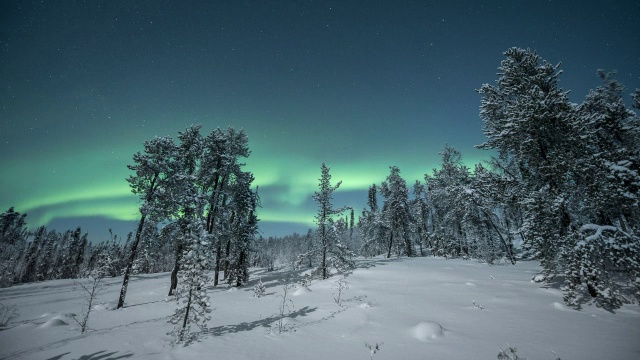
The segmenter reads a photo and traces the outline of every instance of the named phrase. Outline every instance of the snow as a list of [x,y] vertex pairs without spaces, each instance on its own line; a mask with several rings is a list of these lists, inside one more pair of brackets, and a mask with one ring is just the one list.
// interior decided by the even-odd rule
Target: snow
[[580,246],[584,246],[588,242],[597,241],[602,235],[603,231],[609,231],[616,232],[617,228],[613,226],[606,225],[586,224],[580,227],[580,231],[584,231],[591,230],[595,231],[595,233],[586,237],[584,241],[579,241],[578,244]]
[[[536,262],[520,262],[516,265],[491,266],[473,261],[451,260],[430,257],[409,259],[371,259],[358,261],[359,267],[345,278],[349,287],[342,294],[341,307],[334,300],[336,276],[325,280],[314,280],[309,289],[302,287],[292,290],[290,313],[282,322],[286,332],[277,331],[278,313],[285,284],[297,284],[304,272],[281,270],[267,273],[262,269],[252,269],[250,282],[244,287],[232,291],[225,285],[207,288],[214,310],[206,331],[199,341],[187,347],[171,346],[171,338],[166,334],[174,327],[167,322],[177,304],[167,295],[170,279],[169,273],[133,276],[129,286],[126,307],[114,311],[122,278],[108,278],[103,292],[99,295],[88,323],[90,330],[83,335],[70,315],[81,313],[84,306],[81,292],[75,290],[72,280],[59,280],[28,284],[0,289],[0,302],[6,305],[18,304],[19,316],[0,332],[0,359],[77,359],[81,358],[146,359],[204,359],[221,357],[235,359],[369,359],[371,352],[364,344],[382,344],[373,359],[495,359],[500,348],[517,347],[519,356],[531,359],[555,359],[555,354],[563,359],[640,359],[640,309],[639,305],[625,305],[614,313],[587,304],[578,311],[563,304],[561,291],[549,284],[531,282],[532,276],[542,270]],[[265,296],[254,297],[253,287],[260,277],[266,287]]]

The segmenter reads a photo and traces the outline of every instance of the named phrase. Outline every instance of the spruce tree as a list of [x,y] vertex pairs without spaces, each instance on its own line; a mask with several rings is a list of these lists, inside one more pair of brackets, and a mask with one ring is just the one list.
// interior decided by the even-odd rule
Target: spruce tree
[[351,258],[354,254],[345,247],[341,242],[334,223],[333,216],[342,214],[348,207],[334,209],[332,204],[333,192],[341,186],[341,181],[334,185],[331,184],[331,179],[330,168],[324,163],[322,163],[321,170],[321,176],[319,180],[319,190],[312,196],[318,206],[317,213],[315,217],[315,221],[318,226],[316,233],[316,242],[312,250],[299,256],[297,263],[299,266],[309,257],[318,257],[319,264],[317,270],[322,279],[327,279],[330,275],[329,267],[335,267],[340,270],[345,270],[353,266]]
[[399,247],[403,248],[406,255],[410,257],[414,255],[413,246],[411,239],[410,229],[412,221],[409,209],[408,189],[406,185],[406,181],[401,177],[399,168],[395,166],[390,166],[390,173],[382,184],[381,188],[384,199],[383,214],[389,227],[387,247],[387,259],[391,256],[392,247],[395,241]]
[[178,306],[169,321],[176,326],[169,334],[174,337],[174,343],[186,346],[197,339],[197,334],[190,329],[193,323],[202,330],[207,329],[207,323],[210,319],[211,305],[205,288],[210,280],[205,271],[206,263],[206,249],[209,245],[210,238],[201,222],[195,221],[187,224],[185,230],[181,234],[185,248],[179,273],[180,281],[175,293],[175,298]]

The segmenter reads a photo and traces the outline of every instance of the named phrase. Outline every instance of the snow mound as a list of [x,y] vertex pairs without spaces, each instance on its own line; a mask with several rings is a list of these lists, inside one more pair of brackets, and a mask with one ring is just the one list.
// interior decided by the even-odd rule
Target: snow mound
[[553,302],[552,305],[555,309],[562,310],[566,310],[566,307],[562,304],[558,302]]
[[475,283],[471,282],[466,282],[465,285],[469,286],[473,286],[473,287],[477,286]]
[[439,323],[431,321],[425,321],[418,324],[411,329],[411,335],[419,341],[423,342],[427,342],[431,340],[434,340],[444,335],[444,332],[442,327]]
[[537,274],[532,278],[532,282],[541,282],[545,281],[546,277],[546,275],[542,274]]
[[60,316],[57,316],[50,319],[49,320],[38,327],[42,329],[47,328],[70,325],[68,323],[63,320]]
[[110,302],[102,303],[98,304],[93,307],[94,310],[99,310],[97,311],[104,310],[115,310],[117,305],[115,301],[108,301]]
[[311,292],[311,290],[307,287],[302,286],[295,290],[292,294],[294,296],[299,296],[304,295]]
[[238,290],[238,288],[236,287],[232,287],[228,290],[226,291],[232,293],[234,292],[237,292]]
[[369,309],[373,307],[368,303],[363,303],[357,306],[360,308],[363,309]]

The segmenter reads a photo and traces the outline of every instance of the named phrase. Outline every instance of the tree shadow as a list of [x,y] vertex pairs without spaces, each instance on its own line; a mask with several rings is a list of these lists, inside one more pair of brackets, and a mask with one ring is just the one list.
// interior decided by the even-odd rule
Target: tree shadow
[[151,304],[155,303],[164,302],[164,300],[158,300],[156,301],[152,301],[143,303],[128,305],[123,306],[123,308],[129,308],[137,306]]
[[[118,352],[116,351],[111,352],[107,352],[107,350],[103,350],[87,355],[83,355],[73,360],[115,360],[127,358],[131,357],[135,354],[132,353],[115,356]],[[48,360],[58,360],[62,359],[66,355],[71,352],[67,352],[47,359]]]
[[[200,333],[215,336],[221,336],[226,334],[250,331],[259,327],[270,328],[272,323],[280,319],[281,315],[274,315],[251,322],[245,322],[234,325],[226,325],[209,328]],[[308,306],[295,311],[294,311],[283,317],[284,318],[295,318],[301,316],[305,316],[317,310],[317,308],[309,308]]]
[[106,352],[106,350],[102,350],[89,355],[84,355],[74,360],[115,360],[127,358],[132,357],[134,354],[131,353],[118,356],[113,356],[118,353],[117,351],[111,352]]
[[58,360],[65,356],[66,355],[70,353],[71,352],[67,352],[62,354],[46,359],[49,360]]
[[356,263],[356,269],[362,268],[367,269],[373,267],[386,265],[390,263],[400,262],[404,261],[405,258],[394,256],[389,258],[371,258],[359,259]]
[[[248,282],[244,285],[245,291],[253,291],[253,286],[261,280],[267,289],[293,283],[301,283],[305,278],[305,273],[315,268],[306,268],[283,270],[279,270],[268,272],[260,271],[261,269],[253,273]],[[404,258],[396,257],[395,256],[390,258],[378,258],[360,259],[356,260],[354,268],[342,273],[347,278],[355,269],[365,269],[378,266],[383,266],[389,263],[399,262],[404,261]],[[338,274],[333,274],[333,276]]]

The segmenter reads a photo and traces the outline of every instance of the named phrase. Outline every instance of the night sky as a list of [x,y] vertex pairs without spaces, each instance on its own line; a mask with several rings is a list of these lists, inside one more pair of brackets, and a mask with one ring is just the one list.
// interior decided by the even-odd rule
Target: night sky
[[312,225],[316,206],[310,198],[317,187],[322,161],[332,168],[333,181],[344,180],[335,197],[335,205],[352,205],[358,215],[366,202],[366,187],[384,180],[391,165],[397,165],[409,185],[438,165],[440,149],[447,143],[459,149],[469,167],[491,155],[473,147],[485,141],[478,113],[481,98],[475,91],[484,83],[494,83],[503,52],[510,47],[532,48],[551,63],[562,62],[561,85],[577,103],[599,83],[596,69],[618,70],[618,78],[630,91],[640,85],[640,1],[474,1],[279,1],[6,1],[0,1],[0,212],[12,206],[27,216],[29,226],[47,225],[60,231],[81,226],[93,241],[107,240],[109,227],[122,236],[134,229],[138,203],[125,181],[132,154],[155,136],[173,136],[192,124],[202,124],[204,135],[215,127],[245,129],[252,153],[245,168],[254,173],[262,201],[260,229],[263,236],[303,232]]

